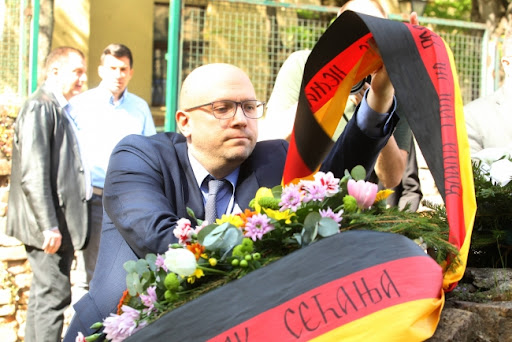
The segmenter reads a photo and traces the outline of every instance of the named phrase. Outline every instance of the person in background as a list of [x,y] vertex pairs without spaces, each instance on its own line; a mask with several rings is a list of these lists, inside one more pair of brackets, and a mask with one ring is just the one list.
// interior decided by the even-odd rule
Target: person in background
[[65,309],[71,302],[70,272],[75,250],[81,248],[86,244],[88,224],[88,198],[91,192],[86,170],[81,160],[80,148],[75,132],[76,128],[68,112],[68,101],[81,92],[86,79],[86,68],[83,52],[71,47],[59,47],[50,52],[45,61],[45,80],[42,86],[26,100],[15,121],[12,154],[12,167],[8,205],[6,234],[17,238],[24,243],[28,258],[33,274],[30,290],[26,322],[25,342],[53,342],[60,341],[63,327]]
[[479,98],[471,102],[464,106],[464,113],[471,154],[473,156],[484,149],[493,148],[501,148],[508,149],[509,153],[512,153],[512,30],[510,30],[503,41],[501,62],[504,72],[504,81],[502,86],[495,92],[487,96]]
[[[244,71],[232,65],[219,63],[200,66],[188,75],[181,88],[179,106],[175,117],[180,133],[160,133],[150,137],[131,135],[123,139],[112,152],[105,182],[104,201],[105,213],[97,267],[89,291],[74,305],[75,315],[63,341],[74,341],[79,331],[87,336],[94,332],[89,326],[113,313],[126,287],[126,273],[122,265],[129,260],[135,260],[150,253],[163,253],[168,250],[169,244],[178,242],[172,231],[180,218],[186,218],[197,224],[196,218],[205,219],[210,207],[206,205],[211,183],[221,183],[217,196],[215,217],[244,211],[260,187],[271,187],[281,184],[288,143],[283,140],[257,142],[258,132],[258,119],[264,115],[263,103],[257,99],[253,85]],[[345,170],[358,165],[373,165],[378,154],[389,138],[396,124],[394,90],[384,66],[376,72],[370,89],[339,139],[322,164],[321,171],[332,171],[335,177],[342,177]],[[195,213],[195,217],[190,216],[188,207]]]
[[120,44],[109,44],[103,51],[98,71],[101,81],[97,87],[84,92],[70,101],[72,115],[77,123],[79,138],[84,150],[86,161],[91,171],[93,190],[90,208],[91,212],[90,237],[88,245],[78,256],[82,270],[82,280],[80,286],[86,291],[94,272],[100,240],[103,212],[102,199],[105,176],[111,151],[122,138],[130,134],[152,135],[157,133],[150,110],[146,101],[134,94],[128,92],[127,87],[134,73],[132,53],[127,46]]
[[[409,153],[415,148],[411,130],[405,117],[401,117],[395,132],[382,151],[378,158],[370,180],[379,184],[381,188],[394,188],[396,193],[388,198],[388,205],[398,205],[402,210],[409,202],[409,210],[416,211],[419,207],[422,196],[419,182],[417,162],[415,153]],[[260,140],[279,139],[289,140],[293,127],[304,68],[311,50],[300,50],[292,53],[284,62],[276,78],[273,91],[269,99],[265,118],[259,122],[261,131]],[[379,2],[375,0],[350,0],[345,2],[338,12],[338,16],[347,10],[383,18],[387,17],[387,14]],[[357,93],[349,96],[342,124],[338,126],[335,136],[339,136],[345,125],[354,112],[368,86],[367,84]],[[410,18],[410,23],[418,25],[417,15],[413,12]]]

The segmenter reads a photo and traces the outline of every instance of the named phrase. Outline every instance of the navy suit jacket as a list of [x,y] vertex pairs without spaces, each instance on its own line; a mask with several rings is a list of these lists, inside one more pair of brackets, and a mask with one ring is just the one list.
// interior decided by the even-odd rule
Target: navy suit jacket
[[[188,218],[194,221],[187,213],[187,206],[193,210],[197,218],[204,218],[203,199],[188,158],[186,140],[180,133],[162,133],[149,137],[131,135],[121,140],[112,153],[106,177],[103,199],[104,211],[103,226],[98,259],[90,290],[74,307],[76,313],[64,341],[74,341],[78,330],[87,335],[94,333],[89,328],[93,323],[101,321],[114,311],[126,287],[126,273],[122,265],[127,261],[145,257],[147,253],[163,253],[168,250],[168,245],[177,241],[172,232],[176,222],[181,218]],[[280,185],[289,144],[283,140],[257,142],[253,152],[241,166],[234,198],[242,210],[248,207],[249,202],[260,187],[271,187]],[[343,177],[344,171],[360,164],[371,171],[378,155],[393,131],[384,137],[370,138],[363,133],[355,123],[355,115],[322,164],[321,171],[331,171],[339,178]],[[393,124],[397,121],[393,113]]]

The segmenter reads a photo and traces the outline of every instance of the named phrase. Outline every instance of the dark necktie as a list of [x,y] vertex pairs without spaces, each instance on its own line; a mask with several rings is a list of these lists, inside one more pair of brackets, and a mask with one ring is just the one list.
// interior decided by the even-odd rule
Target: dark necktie
[[222,187],[224,183],[224,180],[209,179],[208,184],[208,194],[205,207],[205,220],[207,220],[209,225],[215,223],[217,216],[217,195],[219,191]]

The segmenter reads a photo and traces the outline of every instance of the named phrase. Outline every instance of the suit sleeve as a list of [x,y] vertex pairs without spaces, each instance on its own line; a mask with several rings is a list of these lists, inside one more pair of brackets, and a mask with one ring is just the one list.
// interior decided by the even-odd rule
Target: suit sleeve
[[381,150],[386,144],[393,132],[398,120],[396,113],[392,113],[388,123],[392,125],[387,134],[380,137],[370,137],[363,132],[357,124],[357,118],[358,112],[356,112],[349,121],[346,127],[321,165],[320,170],[324,172],[331,171],[337,177],[342,178],[344,174],[345,170],[349,170],[358,165],[362,165],[367,172],[367,177],[369,177],[374,167],[377,158]]
[[[177,194],[181,186],[173,183],[167,176],[164,180],[163,171],[167,174],[180,174],[177,165],[166,165],[160,157],[158,150],[148,137],[130,135],[120,141],[120,142],[112,152],[105,181],[103,200],[105,212],[115,226],[138,257],[143,257],[148,253],[162,253],[167,250],[169,244],[177,242],[172,231],[177,220],[184,216],[177,204],[183,205]],[[170,146],[166,146],[167,152],[172,154],[174,149]]]

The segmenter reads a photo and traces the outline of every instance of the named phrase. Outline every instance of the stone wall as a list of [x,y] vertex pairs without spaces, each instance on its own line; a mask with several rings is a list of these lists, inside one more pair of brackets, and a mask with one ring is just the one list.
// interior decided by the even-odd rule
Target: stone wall
[[23,341],[24,329],[30,284],[32,276],[31,269],[27,259],[25,249],[22,243],[16,239],[5,235],[5,228],[7,208],[7,203],[9,191],[8,184],[8,178],[10,174],[10,162],[6,159],[0,159],[0,260],[1,264],[0,273],[0,336],[2,336],[2,341],[8,342]]

